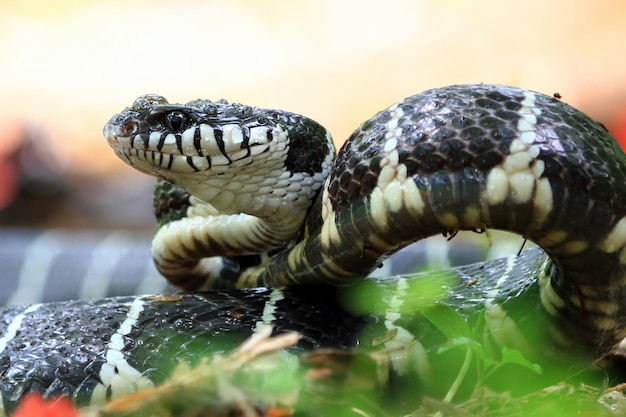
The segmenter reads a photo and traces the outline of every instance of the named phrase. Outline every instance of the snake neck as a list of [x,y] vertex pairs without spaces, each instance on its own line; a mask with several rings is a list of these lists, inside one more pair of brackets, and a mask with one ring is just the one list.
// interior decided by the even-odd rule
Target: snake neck
[[[261,272],[268,258],[267,253],[284,248],[287,242],[292,242],[300,229],[306,212],[302,210],[297,211],[287,210],[279,206],[273,209],[274,216],[262,218],[247,213],[225,214],[211,205],[191,196],[188,200],[188,205],[179,218],[173,218],[169,212],[174,206],[159,213],[164,220],[152,242],[152,255],[157,269],[175,286],[190,290],[201,290],[218,286],[225,287],[233,286],[232,282],[228,283],[226,277],[238,276],[244,272],[256,275]],[[267,205],[262,205],[261,208],[267,209]]]
[[[216,286],[229,287],[235,285],[226,281],[245,272],[249,276],[260,274],[268,258],[267,253],[285,248],[288,243],[293,241],[301,229],[306,215],[306,209],[310,204],[310,191],[301,188],[295,191],[290,205],[285,202],[285,189],[275,189],[277,196],[264,194],[244,193],[245,185],[237,182],[240,178],[232,177],[225,181],[229,186],[216,187],[214,183],[199,185],[187,182],[187,189],[192,192],[199,186],[198,194],[209,200],[211,204],[164,180],[158,180],[155,189],[154,205],[159,229],[152,242],[152,255],[157,269],[175,286],[188,290],[208,289]],[[238,189],[239,193],[232,192],[229,188]]]

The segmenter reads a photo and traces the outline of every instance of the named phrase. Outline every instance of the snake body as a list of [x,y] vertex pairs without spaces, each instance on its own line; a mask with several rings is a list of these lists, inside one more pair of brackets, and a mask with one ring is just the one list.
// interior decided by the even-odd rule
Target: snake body
[[[444,300],[466,317],[474,317],[482,307],[504,327],[507,306],[524,304],[523,311],[537,310],[545,322],[519,319],[513,323],[517,340],[530,332],[541,333],[557,347],[601,357],[626,336],[624,290],[626,251],[626,156],[606,130],[581,112],[555,98],[519,88],[483,84],[452,86],[430,90],[400,101],[364,122],[348,139],[334,160],[334,148],[328,131],[307,117],[287,112],[205,100],[171,105],[161,96],[145,95],[105,124],[104,135],[121,160],[159,179],[154,200],[160,228],[151,245],[156,267],[172,284],[187,290],[214,288],[203,295],[140,297],[17,307],[3,311],[4,332],[0,342],[0,389],[7,412],[28,391],[70,395],[78,402],[100,401],[164,379],[167,372],[151,361],[174,353],[185,356],[194,339],[204,347],[221,334],[254,332],[261,324],[276,324],[276,331],[299,330],[306,335],[300,347],[365,345],[362,327],[373,324],[386,347],[413,349],[417,343],[398,308],[416,296],[406,289],[413,279],[373,281],[386,292],[387,310],[355,315],[336,303],[336,288],[355,283],[405,244],[436,234],[453,236],[460,230],[502,229],[523,235],[543,248],[524,251],[522,255],[432,276],[448,293]],[[507,345],[503,331],[492,336],[497,345]],[[103,332],[103,342],[90,342],[93,332]],[[392,363],[399,374],[407,360]]]
[[93,230],[77,231],[50,229],[0,228],[0,264],[2,268],[0,275],[0,306],[16,305],[76,299],[88,299],[137,294],[156,293],[172,290],[160,276],[150,258],[149,233],[125,230],[103,231]]
[[179,218],[166,217],[152,245],[157,268],[175,285],[187,290],[219,285],[266,286],[302,284],[344,285],[371,272],[389,254],[413,241],[436,234],[453,235],[461,230],[483,231],[492,228],[515,232],[539,244],[550,258],[543,269],[541,301],[556,323],[555,330],[562,341],[573,339],[595,353],[605,353],[626,335],[624,292],[626,252],[626,168],[624,153],[604,128],[584,114],[553,97],[518,88],[483,84],[452,86],[430,90],[402,100],[364,122],[345,143],[332,165],[333,149],[329,134],[318,123],[297,114],[227,103],[197,100],[184,105],[170,104],[161,96],[142,96],[129,108],[110,119],[103,132],[118,156],[137,169],[177,185],[189,193]]
[[436,337],[432,347],[409,335],[413,326],[431,337],[437,333],[428,322],[412,315],[400,313],[406,305],[415,305],[420,295],[407,289],[417,282],[443,288],[441,302],[454,307],[469,321],[474,322],[484,311],[487,304],[492,305],[493,326],[504,329],[507,316],[500,308],[523,310],[524,314],[516,314],[517,324],[501,334],[486,334],[485,344],[506,345],[510,333],[535,331],[538,316],[525,313],[535,308],[537,297],[536,270],[544,261],[544,254],[536,248],[506,258],[447,270],[439,273],[370,281],[376,292],[366,291],[380,300],[389,300],[386,307],[375,307],[371,300],[361,300],[362,291],[315,286],[300,286],[230,290],[212,290],[200,293],[144,296],[128,296],[5,307],[0,314],[0,415],[10,415],[28,392],[39,392],[45,399],[68,395],[77,405],[94,405],[163,383],[180,362],[197,365],[204,356],[229,353],[250,336],[258,333],[267,326],[272,326],[275,335],[294,330],[303,335],[292,351],[296,353],[320,348],[359,349],[379,351],[383,348],[392,353],[392,375],[416,371],[426,366],[410,359],[415,355],[421,361],[424,357],[418,354],[423,343],[430,348],[446,343],[446,338]]

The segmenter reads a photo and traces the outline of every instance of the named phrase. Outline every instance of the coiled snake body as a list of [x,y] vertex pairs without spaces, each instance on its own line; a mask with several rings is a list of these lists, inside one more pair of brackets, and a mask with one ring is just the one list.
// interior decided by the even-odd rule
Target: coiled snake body
[[[329,133],[313,120],[291,113],[199,99],[183,105],[169,104],[161,96],[144,96],[108,122],[103,133],[118,156],[136,169],[160,178],[155,195],[155,206],[160,228],[153,242],[153,256],[159,271],[178,287],[188,290],[241,287],[269,287],[275,290],[218,290],[203,296],[183,295],[179,304],[160,298],[140,298],[110,302],[127,306],[118,322],[117,336],[84,357],[101,356],[92,373],[74,363],[63,365],[82,372],[83,381],[64,388],[79,400],[116,396],[114,382],[105,369],[130,369],[127,385],[139,386],[152,378],[139,369],[155,369],[137,358],[119,339],[133,342],[131,327],[138,326],[142,310],[151,311],[136,339],[147,338],[148,327],[172,328],[182,338],[185,317],[195,338],[206,329],[202,326],[233,327],[220,313],[219,299],[237,297],[254,301],[255,320],[234,326],[253,328],[279,314],[287,324],[277,329],[306,328],[316,315],[327,317],[321,327],[337,322],[335,330],[312,332],[306,339],[311,346],[355,344],[364,321],[349,314],[327,310],[336,291],[328,288],[347,285],[368,274],[390,254],[411,242],[436,234],[455,235],[458,231],[500,229],[517,233],[537,243],[544,250],[530,250],[519,256],[450,273],[466,279],[448,288],[457,292],[455,304],[461,310],[505,302],[513,298],[534,297],[547,321],[543,329],[556,346],[585,351],[597,358],[607,353],[626,336],[624,290],[626,251],[626,160],[623,152],[602,126],[556,98],[517,88],[483,84],[453,86],[430,90],[402,100],[363,123],[349,138],[334,161],[334,149]],[[313,311],[302,325],[290,322],[288,309]],[[3,391],[4,407],[11,408],[8,391],[15,400],[29,387]],[[160,318],[160,308],[178,310],[177,320]],[[115,350],[118,363],[111,365],[103,351]],[[378,285],[396,289],[397,281],[384,281]],[[17,372],[11,358],[5,372]],[[52,306],[29,311],[19,320],[26,320],[38,310]],[[110,309],[108,302],[88,307]],[[300,290],[301,285],[316,285],[320,288]],[[11,321],[27,310],[21,310],[4,321]],[[533,325],[517,323],[526,332]],[[10,359],[8,346],[1,346]],[[386,318],[385,327],[394,321]]]

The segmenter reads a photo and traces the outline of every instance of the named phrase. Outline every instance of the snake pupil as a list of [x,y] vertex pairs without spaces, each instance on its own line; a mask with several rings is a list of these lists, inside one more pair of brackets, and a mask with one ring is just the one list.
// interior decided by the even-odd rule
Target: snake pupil
[[189,124],[189,120],[188,116],[184,113],[180,111],[174,111],[167,115],[165,120],[167,128],[172,131],[178,131],[185,130]]

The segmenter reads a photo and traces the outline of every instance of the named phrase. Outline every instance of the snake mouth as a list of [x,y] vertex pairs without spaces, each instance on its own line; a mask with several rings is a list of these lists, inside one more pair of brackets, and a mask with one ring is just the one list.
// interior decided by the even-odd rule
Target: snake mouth
[[287,149],[287,132],[281,125],[271,126],[254,126],[250,128],[242,128],[239,124],[233,123],[212,126],[207,124],[193,125],[180,132],[173,132],[165,130],[153,130],[151,126],[131,114],[120,114],[104,126],[104,136],[117,155],[127,163],[138,168],[145,167],[142,171],[153,174],[157,171],[165,170],[174,173],[188,173],[212,170],[219,172],[230,166],[242,167],[251,164],[256,160],[266,160],[268,153],[283,152]]
[[183,104],[169,104],[165,98],[155,95],[145,95],[137,99],[131,107],[112,117],[105,126],[103,132],[107,141],[121,159],[147,173],[160,176],[157,172],[166,171],[170,173],[189,173],[211,170],[220,172],[231,166],[241,167],[252,164],[257,160],[276,159],[268,154],[278,152],[286,155],[289,134],[280,122],[256,113],[252,107],[236,104],[230,104],[225,101],[213,102],[206,100],[198,100]]
[[126,147],[118,147],[115,151],[120,158],[130,165],[145,172],[159,177],[168,178],[177,173],[192,173],[213,170],[217,175],[228,170],[233,164],[239,167],[251,164],[252,160],[243,160],[234,161],[228,160],[221,155],[205,156],[183,155]]

